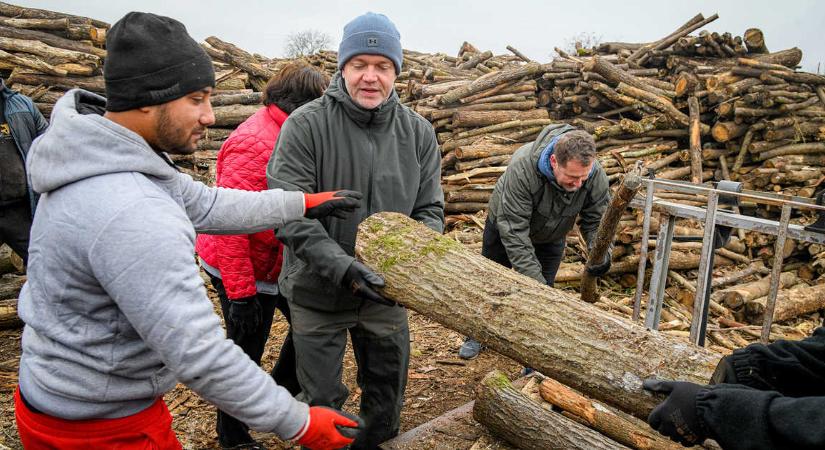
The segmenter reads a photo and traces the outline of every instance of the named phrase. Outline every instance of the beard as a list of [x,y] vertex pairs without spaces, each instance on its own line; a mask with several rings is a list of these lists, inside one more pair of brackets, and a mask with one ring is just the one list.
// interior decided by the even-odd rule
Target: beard
[[205,131],[205,127],[200,127],[190,130],[185,130],[180,126],[175,124],[165,105],[160,107],[158,121],[156,128],[156,146],[163,151],[172,154],[193,154],[197,148],[196,142],[190,142],[192,134]]

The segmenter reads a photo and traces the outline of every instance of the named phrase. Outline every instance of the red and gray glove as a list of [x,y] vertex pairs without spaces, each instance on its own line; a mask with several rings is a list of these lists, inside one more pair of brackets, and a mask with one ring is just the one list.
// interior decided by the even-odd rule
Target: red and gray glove
[[350,213],[361,206],[362,193],[355,191],[341,190],[339,191],[330,191],[311,194],[304,194],[305,206],[305,217],[312,219],[319,219],[324,217],[331,216],[342,219],[346,217],[346,214]]
[[309,416],[302,430],[291,440],[295,443],[313,450],[332,450],[342,448],[352,443],[360,430],[364,427],[363,421],[357,416],[330,408],[321,406],[314,406],[309,408]]

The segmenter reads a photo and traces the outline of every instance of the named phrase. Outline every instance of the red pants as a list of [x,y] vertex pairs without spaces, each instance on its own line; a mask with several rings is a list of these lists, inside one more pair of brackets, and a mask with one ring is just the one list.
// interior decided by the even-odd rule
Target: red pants
[[19,389],[14,392],[15,406],[15,414],[19,435],[25,449],[44,449],[77,450],[94,448],[127,450],[138,449],[178,450],[182,448],[171,427],[172,418],[165,404],[161,398],[141,412],[123,418],[113,419],[67,420],[32,411],[26,407],[20,397]]

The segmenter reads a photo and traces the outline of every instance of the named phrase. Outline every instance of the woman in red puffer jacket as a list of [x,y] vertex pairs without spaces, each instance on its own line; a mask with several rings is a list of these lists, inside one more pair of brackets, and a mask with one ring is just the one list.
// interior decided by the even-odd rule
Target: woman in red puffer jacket
[[[202,266],[209,275],[220,299],[228,337],[244,350],[250,358],[259,364],[267,341],[276,307],[291,323],[287,300],[279,294],[277,282],[282,264],[282,246],[271,230],[247,235],[197,235],[196,249]],[[292,64],[285,67],[268,82],[264,95],[264,107],[246,120],[227,138],[218,154],[216,169],[216,186],[253,191],[267,190],[265,171],[281,128],[288,115],[302,105],[321,96],[329,83],[329,77],[306,65]],[[217,425],[219,442],[222,448],[263,448],[250,437],[247,425],[218,410]],[[295,353],[290,326],[278,359],[271,373],[276,382],[296,395],[300,390],[295,371]]]

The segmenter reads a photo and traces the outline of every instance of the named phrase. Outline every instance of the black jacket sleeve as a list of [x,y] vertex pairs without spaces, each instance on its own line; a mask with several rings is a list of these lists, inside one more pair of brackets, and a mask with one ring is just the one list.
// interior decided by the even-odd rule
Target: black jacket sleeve
[[735,351],[730,358],[736,374],[736,383],[762,390],[772,390],[791,397],[825,396],[825,327],[821,327],[814,331],[812,336],[800,341],[780,340],[768,345],[754,344]]
[[696,401],[697,414],[704,422],[708,436],[714,439],[726,450],[772,449],[825,449],[825,397],[803,397],[795,398],[784,396],[777,392],[757,390],[741,385],[720,384],[710,387],[699,394]]

